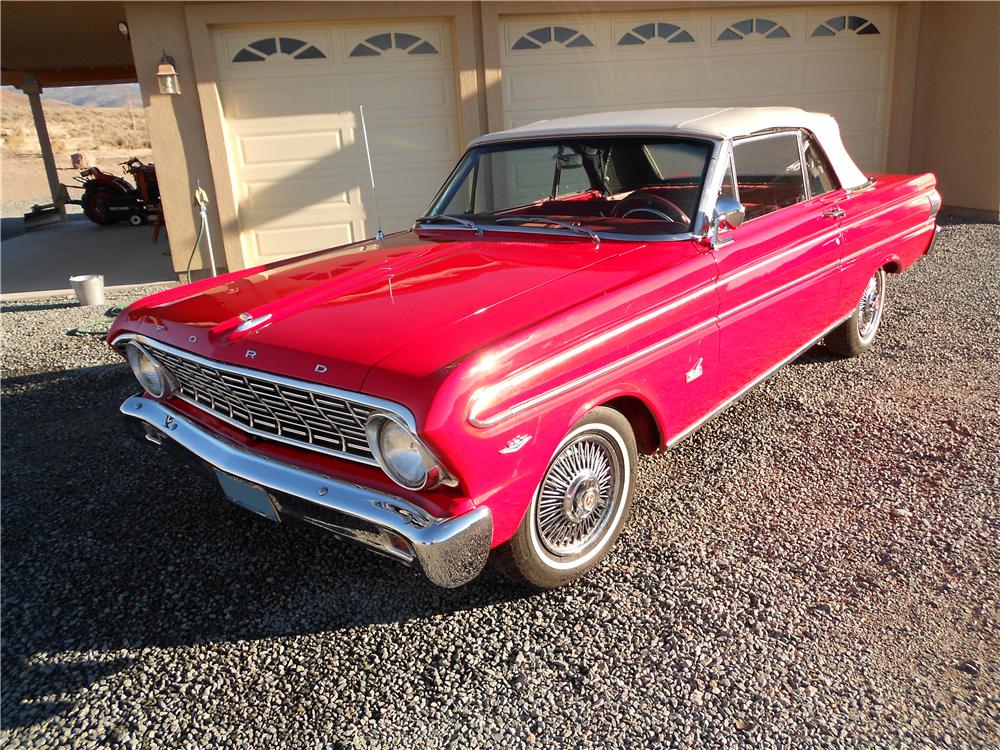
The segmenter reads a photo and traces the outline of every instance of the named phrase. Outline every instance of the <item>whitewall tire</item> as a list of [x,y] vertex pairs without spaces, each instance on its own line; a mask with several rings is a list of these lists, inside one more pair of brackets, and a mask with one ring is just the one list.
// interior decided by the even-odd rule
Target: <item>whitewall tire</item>
[[510,578],[536,588],[555,588],[582,576],[602,560],[617,539],[628,517],[634,492],[637,451],[633,431],[624,415],[609,408],[599,407],[590,412],[574,426],[558,445],[513,538],[493,552],[494,563]]

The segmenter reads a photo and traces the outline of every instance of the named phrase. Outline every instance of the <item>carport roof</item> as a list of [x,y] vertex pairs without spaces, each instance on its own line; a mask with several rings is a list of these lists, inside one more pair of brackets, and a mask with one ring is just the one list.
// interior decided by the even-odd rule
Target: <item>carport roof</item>
[[44,87],[109,83],[133,82],[137,80],[130,43],[118,30],[118,23],[126,18],[123,2],[22,2],[6,0],[0,4],[0,70],[3,84],[19,86],[31,75]]

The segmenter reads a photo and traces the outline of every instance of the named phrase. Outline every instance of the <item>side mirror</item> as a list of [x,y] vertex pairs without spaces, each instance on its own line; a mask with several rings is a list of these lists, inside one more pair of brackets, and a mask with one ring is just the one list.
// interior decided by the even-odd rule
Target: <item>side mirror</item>
[[712,224],[712,248],[719,246],[719,233],[721,229],[734,229],[742,225],[745,219],[745,208],[738,200],[731,198],[723,198],[718,200],[713,213]]
[[723,198],[718,201],[715,208],[713,216],[713,222],[717,227],[727,229],[734,229],[740,226],[745,220],[745,208],[738,200],[731,198]]

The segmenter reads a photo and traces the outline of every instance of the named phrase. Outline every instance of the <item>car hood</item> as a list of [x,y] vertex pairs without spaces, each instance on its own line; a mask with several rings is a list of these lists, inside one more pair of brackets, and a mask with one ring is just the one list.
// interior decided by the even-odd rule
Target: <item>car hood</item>
[[[543,239],[510,233],[478,238],[467,232],[424,231],[393,234],[381,242],[368,242],[317,253],[168,290],[135,303],[125,311],[111,332],[112,339],[126,329],[213,359],[353,390],[361,390],[370,367],[415,341],[434,347],[435,334],[470,316],[480,315],[520,295],[531,294],[530,317],[538,320],[570,304],[563,293],[547,296],[544,289],[553,282],[573,274],[572,295],[579,300],[599,293],[607,281],[599,270],[603,262],[639,247],[641,243],[604,241],[598,245],[586,238],[547,236]],[[498,321],[494,314],[490,335],[494,339],[532,322],[523,318]],[[448,359],[458,355],[445,344],[441,353]]]

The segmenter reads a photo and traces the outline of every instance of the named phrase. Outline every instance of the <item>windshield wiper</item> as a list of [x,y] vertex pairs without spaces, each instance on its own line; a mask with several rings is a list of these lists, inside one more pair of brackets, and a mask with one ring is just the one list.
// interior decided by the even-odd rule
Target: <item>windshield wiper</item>
[[442,214],[430,215],[421,217],[416,220],[414,224],[442,222],[447,222],[461,225],[473,230],[477,236],[482,236],[483,232],[483,228],[471,220],[451,215]]
[[538,223],[554,225],[589,237],[596,244],[600,245],[601,239],[598,233],[583,226],[578,223],[571,223],[549,217],[541,216],[511,216],[494,219],[496,224],[507,223],[517,223],[521,224],[532,223]]

